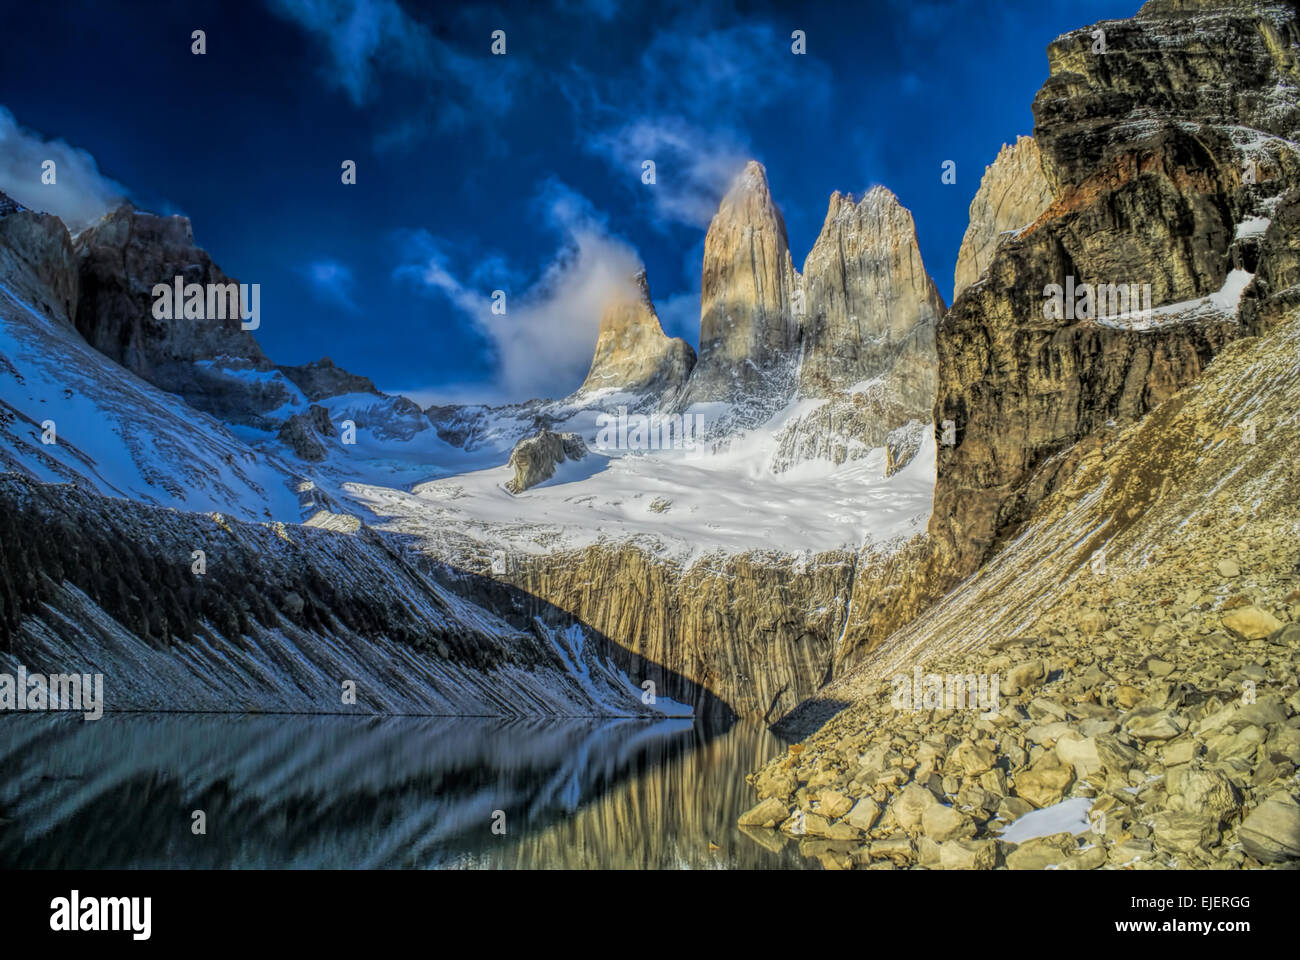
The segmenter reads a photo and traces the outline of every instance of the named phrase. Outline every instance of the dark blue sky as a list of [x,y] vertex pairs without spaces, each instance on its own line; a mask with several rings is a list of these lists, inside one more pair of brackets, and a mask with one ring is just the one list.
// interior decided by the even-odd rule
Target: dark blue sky
[[[383,0],[287,0],[156,3],[53,0],[0,6],[0,90],[2,153],[21,140],[58,139],[82,150],[141,207],[190,216],[197,239],[230,275],[262,286],[261,344],[278,363],[300,363],[325,355],[389,389],[421,397],[493,398],[566,393],[582,378],[595,329],[590,306],[606,279],[639,256],[667,331],[697,343],[700,257],[705,226],[730,174],[751,155],[766,165],[775,199],[785,215],[797,268],[820,230],[829,193],[886,184],[915,215],[925,264],[948,300],[957,251],[980,176],[1002,143],[1032,132],[1031,100],[1046,76],[1045,44],[1065,30],[1137,12],[1138,0],[1027,0],[1023,2],[619,3],[609,0],[454,5]],[[92,170],[61,169],[59,190],[91,189]],[[497,287],[509,293],[506,319],[483,310]],[[358,163],[357,186],[340,184],[341,162]],[[507,55],[490,55],[491,33],[506,30]],[[194,29],[206,30],[207,55],[190,53]],[[806,32],[807,55],[792,55],[790,34]],[[957,163],[957,185],[940,183],[944,160]],[[641,183],[642,160],[656,162],[656,184]]]

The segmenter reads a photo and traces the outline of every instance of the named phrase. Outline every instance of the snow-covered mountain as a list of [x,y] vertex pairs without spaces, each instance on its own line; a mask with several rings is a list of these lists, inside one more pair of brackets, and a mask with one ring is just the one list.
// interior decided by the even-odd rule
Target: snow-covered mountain
[[[630,550],[679,588],[722,557],[749,558],[760,580],[792,562],[804,570],[818,553],[886,556],[925,527],[936,455],[927,411],[934,378],[933,328],[944,304],[921,267],[912,218],[885,189],[874,190],[859,202],[836,193],[802,276],[793,269],[783,223],[760,164],[750,163],[724,198],[706,236],[699,361],[687,343],[664,336],[642,272],[604,306],[588,377],[567,397],[508,405],[421,408],[324,359],[304,366],[276,366],[259,347],[243,301],[223,319],[154,316],[154,285],[171,281],[240,289],[195,242],[190,222],[122,207],[72,239],[57,220],[9,203],[0,224],[5,286],[0,288],[5,467],[40,482],[69,481],[86,491],[179,510],[402,538],[431,562],[466,575],[479,602],[502,602],[491,582],[533,597],[515,609],[514,623],[540,615],[548,630],[582,629],[618,669],[648,662],[665,672],[666,694],[698,704],[705,688],[752,713],[769,694],[709,683],[687,660],[731,656],[732,630],[680,634],[680,656],[655,654],[640,631],[582,620],[570,599],[524,581],[576,553],[599,557]],[[775,641],[795,672],[777,712],[810,693],[824,667],[823,655],[805,656],[807,628],[783,625]],[[817,631],[830,643],[846,612],[840,605],[817,614]],[[620,560],[591,589],[606,592],[619,577]],[[540,450],[562,451],[554,462],[522,464]],[[58,443],[42,443],[40,424],[53,421]],[[539,444],[541,430],[570,439]]]
[[[269,365],[233,330],[228,341],[246,346],[244,357],[214,356],[210,334],[155,330],[124,305],[116,309],[130,346],[119,362],[89,344],[73,320],[109,301],[99,288],[101,264],[86,270],[86,236],[74,243],[61,221],[0,197],[0,585],[0,669],[104,674],[106,708],[533,715],[673,715],[692,711],[664,695],[643,703],[644,670],[632,676],[617,661],[615,644],[543,607],[516,611],[501,597],[488,610],[477,601],[496,589],[411,548],[406,539],[361,526],[327,490],[356,472],[298,459],[274,429],[320,402],[329,417],[354,420],[372,471],[400,475],[401,463],[384,464],[419,435],[444,448],[424,414],[411,402],[375,394],[320,370],[291,370],[303,388]],[[190,235],[186,224],[154,225],[165,246]],[[132,230],[128,261],[151,257],[151,243]],[[149,276],[109,284],[122,298],[140,290]],[[100,225],[123,229],[142,215],[119,211]],[[196,394],[186,397],[162,390],[148,376]],[[226,412],[227,423],[191,404]]]

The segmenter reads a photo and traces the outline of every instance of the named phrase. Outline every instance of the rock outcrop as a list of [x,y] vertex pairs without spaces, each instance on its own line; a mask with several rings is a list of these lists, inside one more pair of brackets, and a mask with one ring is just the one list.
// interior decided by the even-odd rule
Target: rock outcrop
[[969,222],[960,247],[955,272],[953,296],[955,300],[965,288],[977,281],[989,266],[998,242],[1008,234],[1014,235],[1035,221],[1053,200],[1051,188],[1043,171],[1041,153],[1033,137],[1019,136],[1013,146],[1004,144],[993,163],[987,167],[969,211]]
[[338,366],[327,356],[317,361],[302,365],[277,365],[278,369],[301,390],[308,400],[314,403],[327,398],[353,393],[383,396],[371,379],[351,373]]
[[278,432],[278,439],[287,445],[299,458],[311,462],[319,462],[325,459],[328,452],[324,442],[328,439],[332,439],[337,435],[328,410],[316,404],[312,404],[306,413],[294,413],[283,423]]
[[79,295],[75,313],[76,326],[89,343],[105,355],[161,389],[180,395],[192,406],[226,420],[270,427],[264,415],[291,400],[292,391],[248,330],[242,329],[240,317],[186,319],[176,304],[173,319],[156,319],[152,291],[156,284],[172,284],[178,275],[187,284],[227,286],[233,282],[194,241],[190,220],[179,216],[160,216],[140,211],[127,203],[78,235],[75,246],[79,261]]
[[558,433],[545,429],[521,440],[515,445],[507,465],[515,474],[504,486],[511,494],[518,494],[552,477],[558,465],[568,461],[582,460],[587,454],[587,448],[581,436],[571,433]]
[[632,279],[627,289],[621,289],[612,297],[603,310],[593,360],[580,392],[609,389],[650,395],[659,398],[673,394],[681,388],[695,364],[696,357],[693,348],[680,338],[669,338],[664,333],[651,300],[645,271],[641,270]]
[[794,376],[799,330],[792,303],[797,282],[790,255],[784,220],[772,198],[763,166],[751,160],[732,185],[711,222],[705,240],[701,294],[700,356],[687,385],[683,404],[717,401],[752,404],[768,414],[775,408],[767,399],[788,397]]
[[921,449],[925,433],[930,429],[930,425],[917,420],[913,420],[891,431],[886,438],[886,452],[887,456],[885,472],[886,476],[891,476],[908,465]]

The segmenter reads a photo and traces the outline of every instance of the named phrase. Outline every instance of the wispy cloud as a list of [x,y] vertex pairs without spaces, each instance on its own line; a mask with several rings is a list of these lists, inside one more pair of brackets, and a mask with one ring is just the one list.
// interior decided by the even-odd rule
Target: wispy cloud
[[[73,231],[83,228],[123,201],[127,194],[126,188],[100,173],[95,160],[91,154],[60,139],[49,140],[37,133],[19,126],[11,112],[0,105],[0,190],[25,206],[57,215]],[[44,161],[54,161],[54,184],[42,183]]]
[[474,117],[503,115],[511,108],[517,83],[527,68],[518,52],[502,57],[487,56],[489,40],[483,36],[482,55],[471,55],[438,38],[426,25],[406,12],[395,0],[266,0],[272,12],[297,24],[318,42],[328,59],[323,72],[326,79],[345,92],[354,105],[372,107],[379,101],[385,75],[420,86],[421,100],[431,105],[425,113],[413,118],[409,113],[400,121],[385,128],[376,139],[381,149],[411,145],[432,128],[453,129],[465,126]]
[[[567,395],[580,384],[590,364],[602,309],[616,291],[628,289],[641,260],[626,242],[610,233],[606,222],[583,196],[555,180],[544,183],[536,202],[545,221],[561,236],[561,246],[533,284],[521,290],[490,285],[494,282],[508,282],[521,276],[498,257],[489,258],[467,272],[470,281],[463,281],[453,265],[450,244],[421,230],[409,236],[407,246],[408,263],[396,270],[396,276],[438,295],[467,317],[490,342],[496,374],[488,392],[498,401]],[[493,289],[506,292],[505,313],[493,312]],[[480,400],[485,390],[476,388]]]
[[655,183],[646,186],[657,216],[667,222],[705,226],[716,211],[719,199],[752,154],[746,143],[729,130],[709,132],[679,116],[640,117],[631,123],[593,135],[588,144],[634,181],[642,174],[644,160],[655,162]]
[[312,291],[321,301],[337,306],[349,312],[359,312],[353,294],[355,283],[353,272],[349,267],[337,261],[329,259],[322,259],[306,265],[301,271],[308,281]]
[[561,82],[590,151],[603,157],[634,185],[639,184],[643,161],[652,160],[656,166],[656,184],[645,187],[654,215],[666,224],[706,225],[733,177],[756,152],[748,128],[764,110],[788,102],[807,112],[824,109],[830,98],[829,68],[812,56],[791,54],[789,38],[770,23],[752,19],[740,24],[715,25],[710,21],[726,15],[707,2],[690,9],[656,32],[632,67],[618,75],[596,77],[575,66]]

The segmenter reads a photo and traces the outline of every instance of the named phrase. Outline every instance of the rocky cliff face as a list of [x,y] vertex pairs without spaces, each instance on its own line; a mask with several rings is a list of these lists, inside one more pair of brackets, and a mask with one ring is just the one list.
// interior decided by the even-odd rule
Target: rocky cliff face
[[596,346],[590,369],[580,391],[593,391],[609,388],[659,397],[673,394],[681,388],[695,364],[696,358],[693,348],[681,339],[668,337],[664,334],[650,296],[646,274],[643,269],[633,277],[629,286],[612,297],[602,313]]
[[[1036,136],[1054,200],[1034,223],[996,247],[982,284],[965,289],[944,321],[939,336],[940,381],[934,421],[953,420],[956,443],[940,448],[932,534],[947,584],[969,574],[1054,486],[1061,453],[1108,422],[1132,422],[1197,378],[1226,343],[1244,332],[1237,301],[1259,299],[1248,283],[1262,269],[1290,276],[1288,265],[1261,264],[1258,224],[1279,212],[1283,191],[1297,171],[1296,24],[1294,11],[1286,5],[1149,3],[1133,20],[1106,23],[1106,53],[1093,53],[1092,27],[1066,34],[1049,47],[1050,76],[1035,100]],[[1156,311],[1152,315],[1051,317],[1044,313],[1047,285],[1148,284]],[[1243,170],[1255,166],[1254,183],[1243,182]],[[1285,251],[1275,245],[1269,260],[1285,259]]]
[[991,166],[987,167],[969,211],[969,223],[959,251],[954,280],[954,300],[967,287],[976,282],[986,271],[999,241],[1009,234],[1014,234],[1033,223],[1053,200],[1051,188],[1043,171],[1041,153],[1033,137],[1019,136],[1014,145],[1004,145]]
[[572,616],[615,641],[614,660],[634,681],[653,680],[660,694],[695,705],[699,712],[729,711],[752,721],[776,722],[829,678],[835,648],[848,612],[842,600],[852,585],[856,561],[852,554],[826,553],[801,564],[791,557],[754,555],[722,556],[686,567],[659,559],[634,544],[608,544],[568,553],[521,558],[507,579],[525,595]]
[[72,317],[78,296],[78,279],[75,253],[67,230],[57,217],[28,210],[0,192],[0,275],[15,295],[49,317],[61,319],[65,323]]
[[156,283],[171,284],[178,275],[185,284],[224,285],[232,283],[205,251],[195,245],[190,220],[177,216],[165,217],[138,211],[128,203],[78,235],[76,242],[80,293],[75,312],[76,327],[94,348],[161,389],[178,394],[194,407],[228,420],[268,427],[264,414],[285,404],[294,394],[248,330],[241,329],[241,317],[186,319],[177,304],[173,319],[154,318],[152,289]]
[[[725,196],[706,233],[703,264],[699,361],[692,373],[683,403],[745,400],[788,395],[794,372],[799,330],[792,303],[796,282],[784,221],[771,196],[764,168],[751,160]],[[768,413],[770,404],[759,403]]]

